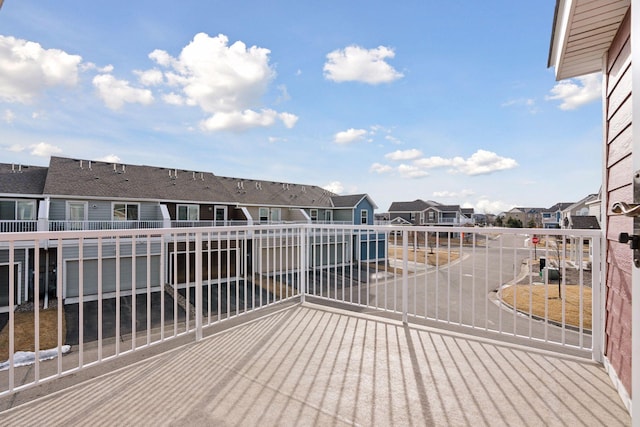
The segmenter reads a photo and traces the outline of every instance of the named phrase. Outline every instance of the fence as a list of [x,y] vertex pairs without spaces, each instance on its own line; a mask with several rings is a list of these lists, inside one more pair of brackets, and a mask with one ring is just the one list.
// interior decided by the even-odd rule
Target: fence
[[[411,227],[289,224],[283,225],[12,233],[0,233],[0,321],[5,339],[0,336],[0,369],[0,396],[178,337],[192,335],[197,341],[203,337],[203,329],[284,301],[304,301],[307,295],[319,300],[336,301],[371,311],[397,314],[406,322],[423,321],[542,342],[590,353],[597,361],[602,351],[602,307],[600,271],[601,235],[599,231],[441,227]],[[19,366],[30,356],[33,360],[29,368]],[[70,348],[72,354],[61,357]],[[534,232],[538,243],[533,245]]]

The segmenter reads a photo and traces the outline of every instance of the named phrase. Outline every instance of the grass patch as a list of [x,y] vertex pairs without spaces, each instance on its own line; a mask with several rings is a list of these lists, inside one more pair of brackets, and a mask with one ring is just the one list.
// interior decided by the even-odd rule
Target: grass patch
[[[459,256],[459,252],[442,250],[436,252],[425,248],[419,248],[417,249],[409,248],[408,253],[408,261],[431,265],[433,266],[438,265],[445,265],[452,261],[458,260]],[[403,259],[403,249],[400,247],[390,247],[388,251],[388,256],[389,258],[398,260]]]
[[[15,318],[14,335],[14,347],[15,351],[35,351],[35,340],[34,325],[35,327],[34,311],[28,312],[18,312],[14,313]],[[39,344],[40,350],[55,348],[58,344],[57,333],[57,308],[50,308],[45,310],[40,310],[39,319],[40,342]],[[9,356],[9,324],[7,323],[0,333],[0,361],[8,360]],[[66,335],[66,326],[63,314],[62,327],[63,342]]]
[[[548,285],[520,285],[505,287],[500,292],[501,300],[510,306],[514,306],[514,291],[515,293],[515,308],[520,311],[544,318],[546,313],[549,319],[562,324],[563,302],[564,304],[564,323],[576,327],[580,327],[580,287],[576,285],[565,285],[562,289],[564,299],[558,298],[558,284]],[[592,290],[588,287],[582,287],[582,308],[583,328],[591,330],[592,326]]]

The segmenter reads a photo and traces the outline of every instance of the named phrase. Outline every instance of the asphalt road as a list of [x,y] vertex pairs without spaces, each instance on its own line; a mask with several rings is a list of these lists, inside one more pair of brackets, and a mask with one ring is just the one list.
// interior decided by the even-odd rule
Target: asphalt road
[[[506,235],[502,238],[490,239],[475,248],[469,245],[462,248],[462,257],[447,265],[436,267],[410,264],[408,278],[408,312],[410,316],[437,321],[442,324],[468,326],[479,332],[496,331],[505,336],[516,336],[533,338],[542,342],[562,343],[587,349],[591,348],[591,335],[579,333],[572,328],[565,328],[518,313],[498,301],[496,291],[500,286],[518,281],[522,273],[527,273],[525,260],[534,258],[533,250],[524,246],[525,236]],[[403,307],[402,274],[386,274],[382,271],[370,275],[368,283],[365,276],[354,274],[344,274],[339,267],[330,274],[325,274],[316,285],[316,294],[333,296],[344,301],[363,305],[370,309],[395,312],[401,312]],[[458,252],[461,248],[456,245],[450,249]]]

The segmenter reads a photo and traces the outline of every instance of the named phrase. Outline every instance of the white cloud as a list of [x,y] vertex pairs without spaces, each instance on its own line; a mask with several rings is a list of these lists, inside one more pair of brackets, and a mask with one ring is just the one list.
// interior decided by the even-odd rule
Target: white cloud
[[83,72],[84,71],[94,70],[101,74],[107,74],[112,72],[114,68],[113,65],[109,64],[109,65],[103,67],[99,67],[95,64],[91,62],[86,62],[88,63],[82,63],[80,64],[80,68]]
[[[192,41],[184,47],[177,58],[162,50],[156,49],[148,55],[159,66],[169,69],[163,75],[165,83],[176,90],[161,98],[169,104],[197,106],[211,116],[201,123],[201,129],[209,131],[219,131],[226,130],[239,131],[258,126],[272,126],[279,118],[288,129],[294,126],[299,118],[293,114],[266,109],[257,112],[255,108],[261,105],[261,100],[275,76],[275,72],[269,64],[270,50],[255,46],[247,47],[241,40],[229,45],[228,37],[222,34],[212,37],[204,33],[195,34]],[[277,101],[279,102],[290,99],[285,86],[278,86],[281,93]]]
[[281,103],[287,101],[291,99],[291,97],[288,92],[286,85],[282,84],[277,86],[277,88],[280,93],[280,94],[276,100],[276,103]]
[[284,112],[286,113],[279,113],[278,116],[282,121],[286,127],[290,129],[294,127],[298,120],[298,116],[294,115],[295,114],[288,113]]
[[157,63],[162,66],[167,67],[171,66],[175,61],[167,52],[159,49],[156,49],[147,56]]
[[172,105],[176,105],[178,106],[185,105],[186,101],[183,97],[178,94],[171,92],[171,93],[163,95],[162,98],[165,103]]
[[448,198],[453,198],[466,197],[470,196],[474,194],[473,190],[464,189],[459,192],[455,192],[444,190],[446,191],[437,191],[433,192],[433,196],[435,197]]
[[368,50],[358,46],[353,45],[341,50],[339,49],[329,53],[323,69],[325,78],[336,82],[357,81],[375,85],[376,84],[391,82],[398,79],[402,78],[403,74],[397,71],[384,60],[388,58],[392,58],[396,55],[393,50],[387,47],[381,46],[377,48]]
[[525,107],[531,114],[535,114],[539,112],[539,109],[536,105],[535,99],[531,98],[521,98],[519,99],[513,99],[505,102],[500,105],[503,107]]
[[427,172],[415,166],[402,164],[398,167],[398,171],[404,178],[419,178],[430,175]]
[[507,211],[513,208],[514,206],[513,204],[509,204],[502,201],[491,201],[487,199],[482,199],[473,204],[469,204],[465,203],[462,207],[468,208],[473,207],[475,213],[487,213],[496,214]]
[[422,152],[417,149],[411,149],[407,150],[398,150],[394,152],[386,154],[385,157],[391,160],[396,160],[394,161],[403,160],[411,160],[416,159],[422,156]]
[[6,109],[3,114],[2,116],[2,120],[8,124],[12,124],[15,119],[15,114],[12,110]]
[[461,173],[472,176],[477,175],[488,174],[496,171],[512,169],[519,165],[514,159],[499,156],[496,153],[480,149],[467,159],[463,159],[462,157],[444,158],[437,156],[419,159],[414,162],[415,165],[426,169],[441,167],[450,167],[449,172],[454,173]]
[[141,89],[130,86],[129,82],[125,80],[119,80],[109,74],[101,74],[94,77],[93,84],[96,88],[100,97],[110,109],[115,110],[119,109],[126,103],[139,103],[145,105],[152,103],[154,99],[151,91],[147,89]]
[[394,169],[391,166],[378,163],[373,163],[370,168],[370,172],[372,172],[380,174],[390,172]]
[[122,161],[121,160],[117,155],[113,154],[110,154],[96,160],[109,163],[119,163]]
[[138,76],[140,83],[145,86],[155,86],[159,85],[163,83],[163,74],[160,70],[156,69],[152,69],[144,71],[134,70],[134,74]]
[[431,156],[433,157],[424,158],[416,160],[414,163],[419,166],[428,169],[449,166],[453,165],[455,163],[460,163],[465,161],[461,157],[457,157],[449,159],[444,158],[437,156]]
[[464,161],[464,163],[454,165],[456,170],[467,175],[475,175],[488,174],[496,171],[512,169],[518,166],[518,164],[514,159],[498,156],[496,153],[484,150],[478,150],[469,158]]
[[402,143],[401,142],[399,139],[391,135],[386,135],[384,138],[390,142],[397,145],[398,144]]
[[7,148],[7,150],[12,152],[16,152],[16,153],[24,151],[26,148],[26,147],[20,144],[13,144]]
[[268,137],[268,141],[271,143],[286,142],[287,142],[287,140],[286,138],[276,137]]
[[346,144],[358,141],[364,139],[364,137],[368,132],[364,129],[357,129],[351,128],[347,130],[339,132],[334,135],[334,142],[340,144]]
[[230,131],[241,131],[255,127],[267,127],[273,125],[277,118],[281,120],[288,129],[294,126],[298,118],[294,115],[287,113],[279,113],[270,109],[266,109],[259,112],[251,110],[224,112],[219,112],[214,114],[209,118],[200,123],[202,129],[209,131],[229,130]]
[[338,181],[334,181],[322,187],[324,189],[331,192],[336,194],[340,194],[344,191],[344,187],[342,183]]
[[82,60],[81,56],[69,54],[59,49],[44,49],[40,44],[8,36],[0,36],[0,100],[8,102],[27,103],[47,88],[60,85],[73,86],[77,84],[79,64]]
[[594,101],[600,99],[602,95],[602,82],[600,73],[596,73],[574,79],[564,80],[556,84],[551,90],[551,95],[546,96],[546,100],[561,100],[559,108],[563,110],[572,110]]
[[44,157],[49,157],[54,154],[63,152],[61,148],[60,148],[44,142],[40,142],[40,143],[29,146],[32,155]]

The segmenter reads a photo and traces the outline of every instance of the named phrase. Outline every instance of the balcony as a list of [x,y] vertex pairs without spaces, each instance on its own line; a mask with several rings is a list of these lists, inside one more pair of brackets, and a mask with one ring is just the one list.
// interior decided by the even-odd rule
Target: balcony
[[[164,220],[130,220],[108,221],[82,221],[60,220],[4,220],[0,222],[0,233],[30,232],[33,231],[79,231],[137,229],[174,228],[208,227],[245,226],[250,225],[251,221],[245,220],[188,221]],[[309,221],[252,221],[257,225],[305,224]],[[351,224],[347,221],[318,221],[313,224]]]
[[[54,306],[54,359],[17,367],[15,351],[21,313],[8,310],[10,358],[0,375],[0,415],[7,424],[38,424],[45,417],[49,424],[239,424],[296,425],[304,424],[435,425],[503,424],[508,425],[629,425],[630,417],[602,367],[602,327],[599,262],[591,259],[591,270],[585,270],[590,253],[600,253],[601,236],[598,231],[558,230],[541,235],[541,230],[374,227],[290,225],[263,227],[228,227],[181,229],[48,233],[48,252],[38,250],[43,233],[29,233],[4,239],[6,267],[7,301],[16,301],[20,288],[39,307],[45,300],[66,302]],[[42,270],[26,276],[19,267],[26,257],[38,264],[44,256],[65,273],[44,279]],[[540,255],[560,272],[558,282],[539,268]],[[26,313],[38,338],[44,311]],[[533,312],[533,290],[544,290],[543,312]],[[42,295],[41,282],[55,282],[55,294]],[[541,240],[535,249],[526,243],[533,231]],[[556,291],[564,295],[559,309],[552,307]],[[48,348],[43,337],[36,341],[36,349]]]

